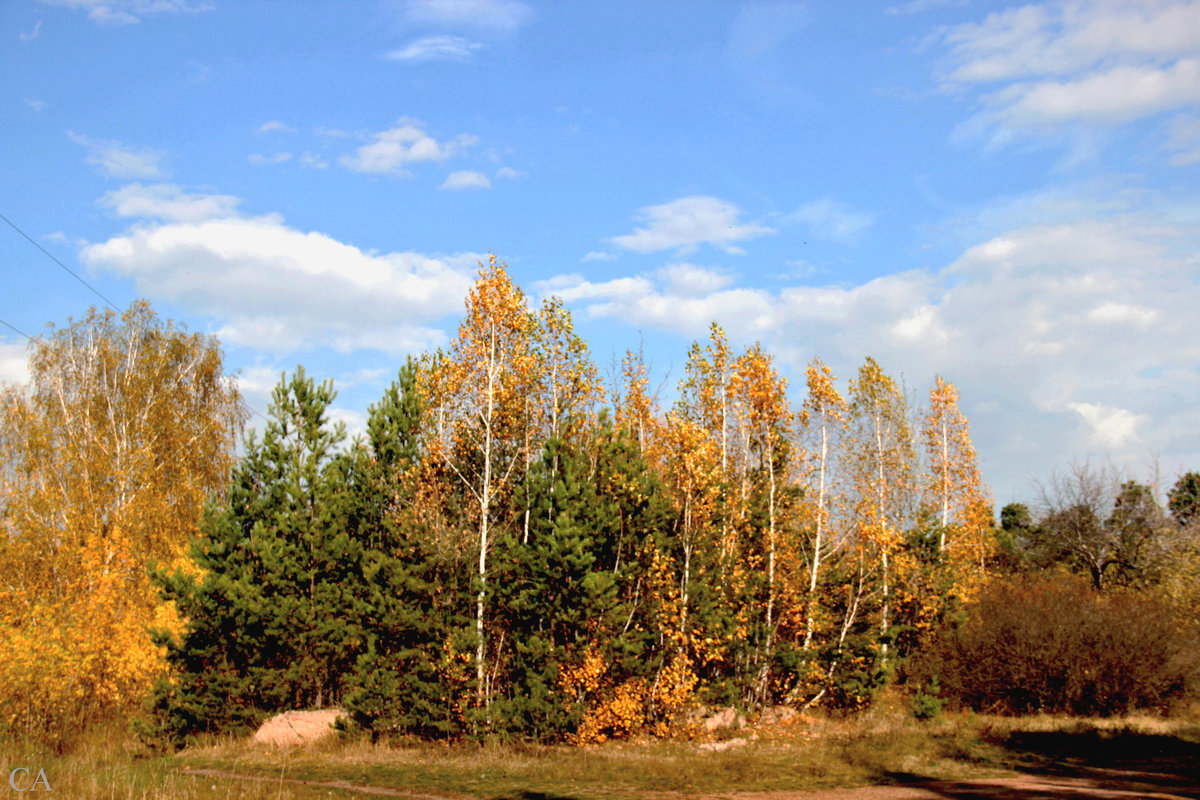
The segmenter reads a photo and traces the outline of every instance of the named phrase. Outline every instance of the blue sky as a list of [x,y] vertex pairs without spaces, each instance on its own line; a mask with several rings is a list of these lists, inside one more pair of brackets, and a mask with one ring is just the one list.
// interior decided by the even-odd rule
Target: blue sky
[[[534,301],[553,293],[566,300],[600,367],[642,342],[669,403],[690,343],[716,319],[739,346],[762,340],[797,386],[811,357],[821,356],[845,382],[869,354],[905,384],[918,406],[937,373],[959,385],[987,479],[999,503],[1034,498],[1031,482],[1084,457],[1110,458],[1142,475],[1155,458],[1168,478],[1200,463],[1200,2],[1001,2],[930,0],[867,2],[523,2],[519,0],[376,0],[353,3],[247,0],[8,0],[0,5],[0,212],[122,308],[139,296],[193,330],[218,333],[249,401],[262,411],[280,372],[301,363],[314,375],[336,379],[338,415],[355,429],[406,355],[444,343],[455,328],[478,261],[494,251]],[[98,299],[6,225],[0,224],[0,319],[29,335],[83,314]],[[25,380],[25,340],[0,326],[0,380]]]

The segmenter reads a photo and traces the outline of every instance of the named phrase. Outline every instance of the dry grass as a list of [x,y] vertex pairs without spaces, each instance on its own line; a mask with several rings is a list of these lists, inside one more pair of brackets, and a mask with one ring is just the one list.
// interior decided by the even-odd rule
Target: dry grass
[[[1139,747],[1148,752],[1167,743],[1188,757],[1200,744],[1200,726],[1194,721],[1141,716],[1098,721],[1049,716],[1004,718],[957,714],[922,724],[906,714],[898,698],[886,698],[869,711],[850,718],[800,717],[788,724],[732,733],[749,743],[718,752],[702,752],[699,740],[615,742],[585,747],[404,742],[372,745],[360,739],[334,738],[307,746],[280,749],[243,740],[214,739],[173,756],[150,755],[127,733],[110,731],[92,736],[68,755],[46,755],[29,746],[0,745],[0,766],[42,768],[59,798],[196,798],[331,798],[365,796],[345,785],[388,787],[403,792],[495,798],[600,798],[680,791],[713,795],[742,791],[783,791],[894,782],[917,776],[952,781],[1008,775],[1015,769],[1043,769],[1056,759],[1068,763],[1074,751],[1106,743],[1122,752]],[[254,780],[188,774],[198,768],[258,778]],[[303,785],[299,780],[320,781],[322,785]]]

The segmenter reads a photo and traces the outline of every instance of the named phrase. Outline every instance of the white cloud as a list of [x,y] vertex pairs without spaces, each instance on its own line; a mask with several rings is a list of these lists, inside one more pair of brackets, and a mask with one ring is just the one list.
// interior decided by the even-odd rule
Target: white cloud
[[[442,316],[458,310],[472,281],[477,255],[429,256],[414,252],[368,253],[320,232],[303,232],[290,227],[277,215],[252,218],[237,216],[206,216],[198,211],[207,205],[227,212],[237,201],[224,198],[214,200],[157,189],[165,198],[155,205],[156,193],[143,190],[124,197],[126,212],[136,207],[131,197],[148,206],[146,216],[167,221],[138,224],[123,234],[82,248],[81,260],[90,267],[131,279],[139,293],[176,303],[197,313],[223,321],[218,333],[226,343],[282,353],[325,345],[343,353],[362,348],[396,353],[419,352],[444,340],[445,334],[434,325]],[[119,199],[109,202],[120,209]]]
[[385,57],[389,60],[409,62],[424,62],[434,60],[466,60],[477,50],[484,46],[480,43],[471,41],[459,36],[445,35],[428,35],[415,40],[399,50],[388,52]]
[[1029,208],[1026,221],[963,250],[961,256],[940,270],[918,269],[850,285],[793,285],[774,291],[737,285],[727,274],[708,270],[689,276],[690,265],[677,265],[642,275],[595,282],[569,275],[542,284],[571,304],[581,318],[617,319],[646,330],[669,331],[688,338],[703,338],[709,321],[719,321],[735,342],[761,341],[796,377],[815,354],[821,356],[845,379],[870,355],[920,393],[940,373],[959,385],[966,403],[986,403],[986,418],[977,421],[976,442],[985,461],[985,473],[1007,491],[1079,454],[1105,447],[1113,457],[1138,459],[1151,449],[1190,464],[1200,462],[1200,437],[1181,437],[1181,420],[1194,406],[1200,387],[1200,343],[1194,332],[1195,308],[1200,307],[1200,283],[1190,279],[1200,238],[1191,222],[1200,211],[1147,201],[1138,208],[1094,210],[1103,204],[1079,203],[1090,210],[1059,223],[1027,224],[1046,212],[1046,205]]
[[851,242],[875,221],[872,215],[854,211],[829,197],[805,204],[783,219],[785,223],[807,225],[812,236],[844,243]]
[[514,180],[522,176],[523,173],[510,167],[502,167],[496,170],[495,177],[508,180]]
[[1155,309],[1119,302],[1107,301],[1096,306],[1086,313],[1089,320],[1102,324],[1129,325],[1142,328],[1148,327],[1158,320],[1159,314]]
[[212,10],[213,4],[209,2],[182,0],[41,0],[42,3],[87,11],[89,18],[99,24],[133,24],[139,22],[142,16],[160,13],[194,13]]
[[26,99],[25,104],[37,113],[41,113],[50,105],[46,102],[39,99]]
[[601,251],[590,251],[580,260],[584,262],[595,261],[613,261],[618,257],[613,254]]
[[1169,67],[1139,66],[1121,66],[1068,81],[1044,81],[1029,85],[1018,85],[997,94],[994,99],[1003,107],[1000,116],[1014,126],[1034,128],[1074,121],[1120,124],[1167,110],[1193,105],[1200,101],[1200,59],[1182,59]]
[[28,351],[26,343],[6,343],[0,342],[0,385],[6,384],[13,385],[26,385],[30,379],[30,374],[28,368]]
[[240,199],[229,195],[187,193],[174,184],[160,184],[144,185],[140,183],[134,183],[106,193],[98,201],[101,206],[112,210],[119,216],[175,222],[195,222],[236,216],[236,208]]
[[699,296],[714,293],[730,285],[734,279],[729,273],[708,269],[691,264],[682,262],[669,265],[657,271],[657,276],[665,281],[670,293],[683,296]]
[[532,7],[518,0],[409,0],[406,15],[410,21],[428,24],[475,27],[503,32],[513,32],[529,21],[533,17]]
[[259,166],[276,165],[284,163],[292,159],[294,154],[287,152],[280,152],[269,155],[257,154],[257,153],[249,155],[247,159],[252,165]]
[[38,20],[32,29],[28,33],[24,32],[19,32],[19,40],[25,42],[30,42],[38,39],[41,33],[42,21]]
[[439,142],[427,133],[413,120],[401,119],[395,127],[373,134],[373,141],[358,148],[354,154],[342,157],[339,163],[353,171],[371,174],[382,174],[404,177],[410,176],[405,167],[409,164],[444,161],[461,153],[478,142],[476,137],[463,134],[452,141]]
[[169,172],[162,163],[166,157],[165,152],[144,148],[133,148],[118,142],[95,139],[69,131],[68,136],[75,142],[87,150],[86,162],[99,168],[106,176],[119,179],[161,179],[169,176]]
[[255,130],[255,134],[264,134],[274,132],[294,132],[294,128],[278,120],[271,120],[262,124]]
[[983,97],[984,110],[963,130],[993,130],[993,142],[1002,142],[1017,134],[1044,133],[1065,127],[1104,128],[1172,110],[1193,107],[1200,101],[1200,60],[1200,2],[1189,0],[1087,2],[1072,0],[1014,7],[989,14],[983,21],[945,28],[940,39],[949,49],[941,74],[948,88],[990,84],[992,90]]
[[464,170],[450,173],[438,188],[445,190],[460,190],[478,188],[491,188],[491,183],[487,176],[475,171]]
[[1096,446],[1106,449],[1120,448],[1124,445],[1141,441],[1136,430],[1150,420],[1146,414],[1138,414],[1126,409],[1090,403],[1075,402],[1069,403],[1067,407],[1081,416],[1090,428],[1091,439]]
[[732,203],[708,196],[690,196],[677,199],[664,204],[646,207],[639,210],[637,217],[644,225],[631,234],[613,237],[611,241],[623,249],[644,253],[674,250],[681,256],[693,252],[702,244],[710,244],[732,253],[742,252],[733,243],[752,239],[775,231],[770,228],[753,223],[739,223],[740,210]]

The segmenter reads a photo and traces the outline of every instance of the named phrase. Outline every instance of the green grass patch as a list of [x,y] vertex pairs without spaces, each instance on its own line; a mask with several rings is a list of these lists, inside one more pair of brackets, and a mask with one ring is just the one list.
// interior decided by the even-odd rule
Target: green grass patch
[[[493,744],[395,742],[372,745],[361,739],[335,737],[310,747],[276,748],[233,739],[212,739],[174,755],[152,754],[121,728],[95,733],[64,755],[13,742],[0,744],[1,781],[17,766],[44,770],[55,796],[87,799],[171,800],[365,798],[369,796],[345,785],[388,788],[411,794],[538,800],[649,797],[671,792],[711,795],[766,791],[775,792],[920,780],[957,781],[1003,777],[1019,772],[1067,775],[1119,766],[1166,771],[1175,777],[1164,788],[1200,781],[1200,724],[1149,717],[1101,721],[1039,716],[1018,719],[952,714],[921,722],[896,709],[877,708],[848,719],[804,717],[790,725],[740,731],[717,738],[747,741],[718,751],[701,749],[702,740],[612,742],[584,747]],[[196,769],[226,773],[218,776],[195,774]]]

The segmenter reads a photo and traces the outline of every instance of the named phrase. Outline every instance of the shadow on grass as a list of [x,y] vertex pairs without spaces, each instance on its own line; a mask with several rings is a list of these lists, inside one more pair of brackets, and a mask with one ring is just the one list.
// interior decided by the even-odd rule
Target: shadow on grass
[[1068,798],[1163,797],[1200,798],[1200,743],[1178,736],[1092,729],[1083,731],[1017,732],[998,737],[991,742],[1006,753],[1007,765],[1023,773],[1022,777],[1011,780],[946,781],[900,772],[886,773],[886,781],[923,789],[941,797],[965,800],[979,798],[1064,800]]
[[488,800],[580,800],[577,798],[567,795],[529,791],[519,791],[521,792],[508,793],[497,795]]

